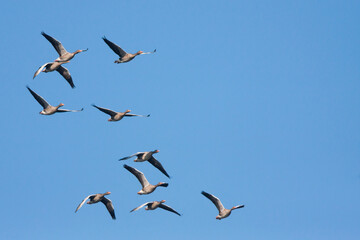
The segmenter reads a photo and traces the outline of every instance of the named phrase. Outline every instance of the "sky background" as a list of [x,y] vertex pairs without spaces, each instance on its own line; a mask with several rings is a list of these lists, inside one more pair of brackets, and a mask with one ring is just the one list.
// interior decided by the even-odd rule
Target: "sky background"
[[[0,48],[1,56],[0,98],[2,113],[0,120],[1,143],[0,162],[1,200],[0,239],[236,239],[328,239],[359,239],[360,233],[360,67],[360,1],[313,1],[164,1],[66,1],[6,1],[2,3]],[[41,30],[61,41],[68,51],[89,48],[87,52],[79,54],[67,66],[77,87],[73,90],[57,72],[40,74],[33,81],[32,76],[39,66],[59,57],[50,43],[41,35]],[[119,158],[138,152],[160,149],[155,156],[163,165],[172,178],[168,179],[148,163],[118,162]],[[26,89],[26,84],[53,105],[63,102],[68,109],[86,108],[80,113],[65,113],[48,116],[40,116],[41,107]],[[151,183],[169,181],[169,188],[159,188],[150,195],[140,196],[136,194],[141,188],[138,180],[123,168],[124,163],[143,171]],[[102,204],[85,205],[75,214],[76,206],[88,195],[110,191],[117,218],[114,222]],[[157,50],[156,54],[139,56],[131,62],[117,65],[113,63],[118,56],[102,41],[103,35],[129,52]],[[227,208],[244,203],[245,208],[234,211],[230,217],[218,222],[215,218],[218,213],[214,205],[199,193],[203,190],[216,195]],[[118,111],[129,109],[136,114],[151,114],[151,118],[129,118],[116,122],[107,122],[108,116],[92,107],[92,103]],[[142,203],[162,199],[184,216],[178,216],[165,210],[128,212]]]

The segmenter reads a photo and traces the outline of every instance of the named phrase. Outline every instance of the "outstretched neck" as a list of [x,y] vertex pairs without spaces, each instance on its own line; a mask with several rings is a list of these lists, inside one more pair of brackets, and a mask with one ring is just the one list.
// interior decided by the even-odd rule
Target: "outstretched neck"
[[62,103],[60,103],[57,107],[57,109],[65,105]]

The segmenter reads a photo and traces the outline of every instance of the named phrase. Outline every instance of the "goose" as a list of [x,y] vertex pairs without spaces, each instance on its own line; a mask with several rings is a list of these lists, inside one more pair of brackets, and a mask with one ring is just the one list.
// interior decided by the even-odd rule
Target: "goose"
[[174,213],[180,216],[182,215],[180,214],[172,208],[164,204],[165,200],[160,200],[162,201],[157,201],[147,202],[132,210],[130,212],[136,211],[141,208],[145,206],[145,205],[148,206],[144,209],[147,210],[154,210],[159,207],[160,208],[161,208]]
[[141,117],[149,117],[150,115],[151,114],[145,115],[140,115],[132,114],[128,113],[132,110],[127,110],[124,112],[116,112],[112,110],[96,106],[95,104],[92,104],[92,106],[105,113],[111,116],[110,117],[108,120],[109,121],[118,121],[120,120],[124,117],[132,117],[136,116]]
[[70,85],[73,88],[75,88],[72,78],[68,69],[62,66],[61,65],[65,63],[68,63],[69,61],[65,62],[50,62],[46,63],[40,67],[39,68],[35,73],[33,77],[33,79],[41,72],[46,72],[44,73],[55,71],[55,70],[61,74]]
[[41,33],[52,45],[55,49],[59,55],[59,57],[54,61],[59,62],[66,62],[71,60],[76,54],[87,51],[89,49],[80,50],[76,50],[76,51],[72,53],[68,52],[67,51],[63,46],[61,42],[52,37],[48,35],[44,32],[41,32]]
[[153,157],[153,153],[154,154],[159,152],[159,150],[153,150],[155,151],[143,152],[138,152],[132,155],[119,159],[119,161],[126,160],[131,158],[135,156],[138,157],[133,161],[136,162],[142,162],[147,161],[162,172],[165,176],[166,175],[169,179],[170,177],[160,162]]
[[139,51],[134,54],[128,53],[124,51],[124,50],[114,43],[110,41],[104,36],[103,38],[102,38],[107,45],[118,55],[119,55],[119,59],[114,62],[115,63],[120,64],[118,63],[123,63],[128,62],[134,59],[137,55],[150,54],[154,53],[156,52],[156,48],[154,51],[144,53],[143,51]]
[[203,191],[200,193],[203,195],[213,202],[213,203],[217,208],[219,212],[219,214],[220,215],[216,216],[216,219],[220,220],[227,217],[231,214],[231,211],[235,209],[242,208],[245,206],[243,205],[239,205],[235,206],[230,209],[225,209],[221,202],[218,198],[213,195]]
[[65,105],[62,103],[61,103],[57,106],[52,106],[44,99],[36,93],[33,91],[27,86],[27,88],[32,95],[43,108],[43,109],[40,113],[40,114],[45,115],[51,115],[57,112],[78,112],[83,111],[83,108],[79,110],[75,110],[59,109],[61,107]]
[[163,187],[168,187],[168,183],[162,182],[157,183],[159,184],[154,185],[150,184],[143,173],[140,171],[136,169],[125,164],[124,163],[123,167],[133,174],[139,181],[140,182],[142,186],[142,190],[141,190],[136,194],[143,195],[144,195],[152,193],[156,188],[160,186]]
[[100,202],[102,202],[106,207],[112,218],[112,219],[116,220],[114,208],[111,200],[104,197],[107,195],[111,194],[111,192],[105,192],[107,193],[99,194],[92,194],[86,197],[78,206],[75,211],[75,213],[80,209],[87,200],[88,199],[90,200],[86,203],[89,204],[94,204]]

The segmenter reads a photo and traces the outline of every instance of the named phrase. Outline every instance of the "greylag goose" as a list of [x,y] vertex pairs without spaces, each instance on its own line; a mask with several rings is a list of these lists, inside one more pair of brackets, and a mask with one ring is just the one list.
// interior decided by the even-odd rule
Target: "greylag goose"
[[106,207],[112,218],[112,219],[116,220],[114,208],[111,200],[105,198],[105,194],[106,195],[112,194],[109,192],[105,192],[107,193],[99,194],[93,194],[88,196],[80,203],[75,211],[75,213],[81,208],[88,198],[90,200],[86,203],[89,204],[94,204],[100,202],[102,202]]
[[33,77],[33,79],[41,72],[46,72],[44,73],[55,71],[55,70],[61,74],[66,80],[70,85],[73,88],[75,88],[72,78],[68,69],[62,66],[61,65],[65,63],[68,63],[68,61],[66,62],[50,62],[46,63],[40,67],[39,68],[35,73]]
[[207,193],[203,191],[201,193],[206,197],[213,202],[213,203],[217,208],[219,212],[219,214],[220,215],[216,216],[216,219],[220,220],[227,217],[231,214],[231,211],[235,209],[242,208],[245,206],[243,205],[239,205],[235,206],[230,209],[225,209],[221,202],[218,198],[211,194]]
[[141,183],[142,187],[142,188],[138,193],[139,195],[143,195],[152,193],[156,188],[160,186],[163,187],[168,187],[168,183],[162,182],[157,183],[159,184],[154,185],[150,184],[143,173],[140,171],[125,164],[124,163],[123,167],[133,174],[139,181]]
[[119,55],[119,59],[114,62],[115,63],[123,63],[128,62],[132,60],[138,55],[155,53],[156,52],[156,48],[153,52],[148,52],[144,53],[143,51],[139,51],[134,54],[128,53],[124,51],[124,50],[114,43],[110,41],[109,41],[105,36],[102,38],[109,47],[118,55]]
[[165,200],[160,200],[162,201],[157,201],[147,202],[132,210],[130,212],[136,211],[141,208],[145,206],[145,205],[148,206],[144,209],[147,210],[154,210],[159,207],[160,208],[161,208],[174,213],[180,216],[182,215],[180,214],[172,208],[164,204]]
[[72,53],[68,52],[67,51],[63,46],[61,42],[43,32],[40,33],[52,44],[52,45],[55,49],[59,55],[59,57],[54,61],[59,62],[66,62],[72,59],[76,54],[87,51],[89,49],[81,50],[76,50],[76,51]]
[[142,162],[147,161],[162,172],[165,176],[166,175],[169,179],[170,177],[163,167],[161,163],[154,158],[153,155],[154,154],[159,152],[159,150],[153,150],[155,151],[143,152],[138,152],[130,156],[129,156],[119,159],[119,161],[126,160],[131,158],[135,156],[138,157],[133,161],[136,162]]
[[40,114],[45,115],[51,115],[57,112],[79,112],[83,110],[83,108],[80,110],[76,110],[58,109],[63,106],[65,105],[62,103],[61,103],[57,106],[52,106],[44,99],[33,91],[27,86],[27,88],[32,95],[43,108],[43,109],[40,113]]
[[136,116],[141,117],[149,117],[150,115],[151,114],[145,115],[140,115],[132,114],[128,113],[132,110],[127,110],[124,112],[116,112],[109,109],[99,107],[93,104],[92,105],[92,106],[105,113],[111,116],[110,117],[108,120],[109,121],[118,121],[122,119],[124,117],[132,117]]

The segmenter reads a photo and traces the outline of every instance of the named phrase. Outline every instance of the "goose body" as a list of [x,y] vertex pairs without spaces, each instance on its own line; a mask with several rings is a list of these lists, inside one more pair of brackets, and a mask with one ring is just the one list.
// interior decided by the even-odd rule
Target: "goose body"
[[153,157],[153,154],[155,154],[159,152],[159,150],[153,150],[155,151],[143,152],[138,152],[132,155],[119,159],[119,161],[126,160],[131,158],[135,156],[138,157],[133,161],[136,162],[142,162],[147,161],[162,172],[165,176],[166,175],[169,179],[170,177],[160,162]]
[[157,201],[147,202],[137,207],[130,211],[131,212],[136,211],[145,206],[146,206],[145,210],[154,210],[158,208],[162,208],[163,209],[174,213],[180,216],[182,215],[169,206],[164,204],[165,200],[160,200],[162,201]]
[[49,104],[46,100],[39,95],[33,91],[27,86],[27,88],[32,95],[38,102],[43,108],[43,109],[40,113],[40,114],[45,115],[51,115],[57,112],[78,112],[83,110],[83,108],[79,110],[75,110],[59,109],[61,107],[65,105],[62,103],[61,103],[57,106],[53,106]]
[[94,204],[100,202],[102,202],[106,207],[112,218],[112,219],[116,220],[114,208],[111,200],[105,198],[105,194],[106,195],[112,194],[109,192],[105,192],[107,193],[99,194],[92,194],[86,197],[78,206],[75,211],[75,213],[82,207],[85,202],[89,199],[90,200],[86,203],[89,204]]
[[230,209],[225,209],[219,198],[218,198],[213,195],[203,191],[201,193],[207,198],[212,201],[214,205],[215,205],[219,212],[218,216],[216,216],[216,219],[220,220],[227,217],[231,214],[232,210],[239,209],[237,208],[242,208],[245,206],[243,205],[239,205],[235,206]]
[[134,116],[143,117],[149,117],[150,115],[151,114],[146,115],[142,115],[132,114],[128,113],[132,110],[127,110],[124,112],[116,112],[112,110],[96,106],[97,105],[92,104],[92,106],[105,113],[111,116],[110,117],[108,120],[109,121],[119,121],[125,117],[136,117]]
[[123,49],[114,43],[110,41],[104,36],[103,38],[102,38],[107,45],[119,56],[119,59],[114,62],[115,63],[119,64],[120,63],[125,63],[130,61],[134,59],[136,56],[144,54],[149,54],[154,53],[156,52],[156,48],[153,52],[149,52],[145,53],[143,51],[139,51],[133,54],[125,52]]
[[168,183],[162,182],[157,183],[159,184],[154,185],[150,184],[143,173],[140,171],[125,164],[124,163],[124,168],[128,170],[130,172],[138,179],[142,186],[142,189],[137,193],[140,195],[144,195],[149,194],[155,191],[156,188],[160,186],[163,187],[167,187],[168,185]]
[[41,34],[50,42],[55,49],[59,55],[59,57],[54,61],[59,62],[66,62],[71,60],[76,54],[87,51],[89,49],[81,50],[77,50],[74,52],[68,52],[63,46],[61,42],[43,32]]

